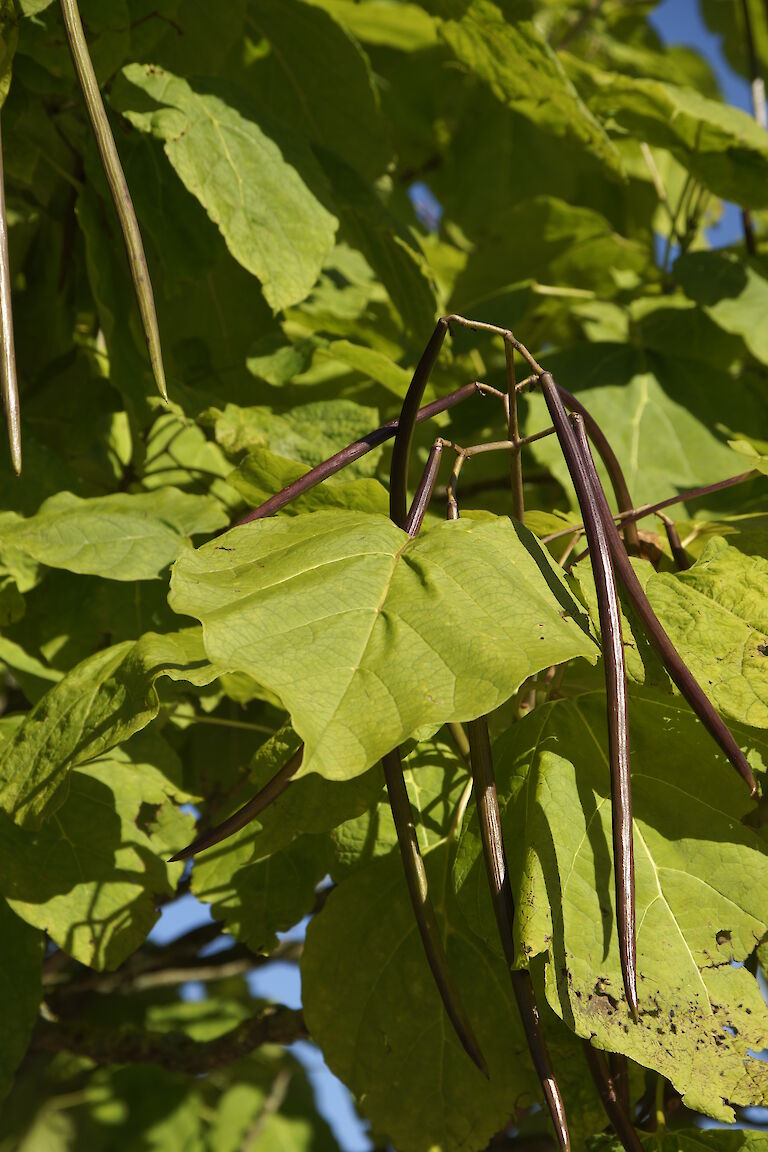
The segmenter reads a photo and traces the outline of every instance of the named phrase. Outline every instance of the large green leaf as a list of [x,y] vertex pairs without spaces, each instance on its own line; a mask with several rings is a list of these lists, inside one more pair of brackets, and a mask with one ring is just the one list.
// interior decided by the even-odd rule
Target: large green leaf
[[[302,0],[260,0],[249,7],[249,21],[254,29],[265,37],[272,49],[271,54],[252,66],[256,84],[270,101],[273,110],[298,130],[333,151],[371,180],[381,174],[390,158],[386,124],[381,114],[370,68],[362,51],[340,23],[322,9]],[[328,61],[333,61],[332,75],[328,70]]]
[[196,496],[167,488],[152,494],[116,494],[84,500],[66,492],[59,493],[45,502],[35,516],[4,525],[4,537],[9,544],[41,563],[77,573],[96,575],[118,580],[131,581],[156,578],[189,544],[188,537],[193,534],[210,533],[226,525],[227,518],[218,502],[207,496]]
[[142,943],[158,917],[157,896],[171,897],[184,866],[164,863],[168,856],[188,843],[192,818],[179,812],[172,801],[189,799],[163,771],[174,767],[171,751],[161,740],[140,736],[127,746],[70,773],[67,800],[39,833],[25,831],[3,816],[0,840],[0,886],[14,911],[30,924],[45,930],[58,946],[80,962],[98,969],[114,969]]
[[204,654],[198,629],[188,629],[165,636],[148,633],[137,642],[127,641],[90,656],[54,685],[26,716],[11,738],[0,749],[0,807],[25,827],[36,828],[61,805],[66,797],[69,770],[102,755],[147,725],[159,712],[159,698],[154,683],[160,676],[204,686],[218,675]]
[[[706,1131],[700,1129],[682,1130],[678,1129],[672,1132],[641,1135],[641,1146],[649,1152],[766,1152],[768,1148],[768,1134],[758,1132],[726,1130]],[[591,1140],[588,1146],[591,1152],[621,1152],[623,1146],[613,1138],[605,1136]]]
[[0,923],[3,945],[0,955],[0,1008],[3,1018],[3,1043],[0,1047],[0,1101],[7,1095],[15,1071],[26,1051],[38,1011],[42,994],[41,981],[41,967],[43,952],[43,935],[22,922],[4,900],[0,900]]
[[675,264],[675,276],[688,296],[702,306],[719,327],[730,333],[741,336],[752,354],[764,364],[768,363],[768,336],[766,332],[765,317],[768,312],[768,266],[758,260],[747,262],[731,253],[709,252],[695,252],[681,257]]
[[0,4],[0,108],[8,95],[11,80],[12,64],[18,38],[17,15],[13,0],[3,0]]
[[555,569],[530,533],[506,520],[447,522],[412,539],[382,516],[336,511],[261,521],[234,530],[179,561],[173,572],[170,602],[175,611],[201,619],[207,653],[226,670],[246,672],[280,698],[306,748],[301,773],[316,772],[335,780],[359,775],[423,724],[473,718],[504,702],[531,672],[576,656],[595,658],[594,644],[576,620],[580,612]]
[[468,1059],[448,1023],[426,961],[407,892],[399,852],[391,852],[341,882],[309,927],[301,966],[304,1009],[308,1025],[332,1070],[350,1087],[375,1130],[386,1131],[394,1146],[408,1152],[440,1147],[445,1152],[484,1147],[492,1134],[505,1125],[513,1108],[532,1104],[537,1098],[536,1079],[529,1062],[506,966],[482,940],[466,929],[447,882],[452,850],[451,827],[467,778],[454,757],[445,760],[446,771],[421,768],[418,750],[408,761],[412,800],[418,801],[418,834],[429,877],[430,889],[445,935],[448,960],[490,1068],[490,1079],[486,1081]]
[[612,119],[623,129],[639,140],[670,151],[703,185],[719,196],[750,207],[768,207],[768,140],[766,134],[746,112],[712,100],[692,89],[649,79],[640,79],[615,72],[605,72],[573,59],[570,64],[571,73],[589,108],[603,120]]
[[[680,491],[729,477],[739,470],[723,434],[717,436],[716,427],[726,418],[731,428],[750,430],[755,436],[768,427],[765,403],[750,379],[734,379],[728,372],[713,367],[708,370],[709,388],[702,389],[702,363],[687,351],[687,339],[676,354],[615,343],[596,343],[573,346],[561,353],[542,357],[559,384],[575,392],[605,432],[622,467],[635,505],[667,498]],[[552,437],[533,446],[533,454],[551,469],[575,506],[572,486],[556,441]],[[550,425],[543,399],[538,394],[531,398],[528,432]],[[596,453],[596,462],[610,500],[613,491]],[[722,396],[729,395],[729,411],[723,412]]]
[[716,536],[710,541],[696,564],[688,570],[674,574],[662,573],[650,575],[646,585],[646,592],[665,629],[687,664],[719,711],[728,717],[757,728],[768,728],[768,559],[747,556]]
[[[547,956],[546,985],[548,1002],[572,1029],[603,1047],[623,1053],[669,1078],[689,1106],[725,1120],[733,1118],[729,1104],[766,1103],[768,1086],[751,1054],[768,1043],[768,1012],[754,977],[740,965],[768,929],[763,893],[768,882],[768,853],[763,839],[742,821],[753,806],[745,788],[693,714],[672,700],[633,694],[630,700],[640,1020],[634,1025],[624,998],[615,926],[610,794],[604,694],[594,693],[544,706],[507,732],[495,745],[499,797],[517,909],[516,929],[522,961],[543,952]],[[462,842],[455,874],[463,907],[476,931],[492,932],[492,912],[485,885],[477,824],[473,820]],[[737,729],[737,740],[752,747],[755,766],[768,752],[768,745],[746,730]]]
[[135,64],[124,68],[125,79],[148,97],[157,111],[132,110],[130,88],[120,94],[128,104],[125,113],[135,126],[163,140],[166,154],[185,185],[199,200],[220,229],[232,255],[261,281],[266,299],[276,312],[305,298],[319,274],[323,262],[333,245],[337,221],[318,201],[294,166],[286,160],[279,146],[259,126],[217,96],[196,90],[185,80],[157,68]]
[[704,20],[709,28],[718,35],[718,42],[730,66],[748,79],[752,80],[752,66],[749,55],[750,47],[744,20],[745,10],[749,16],[751,35],[757,60],[758,73],[765,77],[768,66],[768,13],[761,0],[747,0],[735,6],[728,0],[700,0],[699,6]]
[[556,135],[576,137],[585,147],[594,152],[611,168],[618,172],[621,168],[620,158],[599,121],[589,112],[566,75],[556,55],[531,21],[507,21],[498,5],[489,0],[473,0],[463,7],[462,19],[445,21],[440,28],[440,32],[462,65],[489,85],[497,99]]

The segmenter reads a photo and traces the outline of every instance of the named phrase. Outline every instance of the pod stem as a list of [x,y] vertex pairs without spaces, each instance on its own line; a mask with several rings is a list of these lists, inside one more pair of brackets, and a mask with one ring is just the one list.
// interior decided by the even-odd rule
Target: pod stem
[[603,1053],[592,1046],[588,1040],[584,1039],[582,1044],[589,1069],[607,1115],[622,1145],[626,1152],[643,1152],[643,1148],[639,1137],[620,1102]]
[[513,934],[514,904],[505,851],[487,718],[481,717],[468,723],[470,755],[475,797],[487,876],[500,939],[509,970],[514,993],[533,1063],[541,1085],[561,1152],[569,1152],[570,1143],[563,1099],[553,1071],[537,1008],[533,986],[528,971],[514,969],[514,938]]
[[609,761],[610,766],[617,927],[620,959],[625,992],[633,1018],[638,1019],[633,836],[627,691],[620,610],[608,540],[587,460],[591,460],[583,417],[579,414],[573,416],[573,426],[566,412],[560,391],[549,373],[543,373],[539,382],[573,482],[584,523],[597,595],[602,644],[606,691]]
[[231,816],[213,828],[197,837],[191,844],[171,857],[169,863],[185,860],[208,848],[212,847],[233,835],[254,820],[284,793],[301,765],[304,748],[303,743],[299,748],[268,782],[259,790],[253,798]]
[[437,439],[431,449],[421,479],[405,521],[404,528],[411,537],[415,537],[422,526],[425,514],[431,500],[437,478],[442,457],[443,440]]
[[2,376],[2,393],[12,465],[16,474],[20,475],[22,467],[20,408],[16,367],[13,324],[7,216],[5,199],[2,137],[0,133],[0,365]]
[[394,821],[408,889],[415,917],[426,957],[446,1012],[465,1051],[484,1076],[488,1077],[488,1068],[450,972],[438,922],[428,890],[426,871],[419,847],[413,816],[403,773],[400,750],[396,748],[384,756],[382,760],[390,805]]
[[615,525],[590,453],[587,449],[585,460],[590,471],[613,562],[620,582],[644,629],[672,680],[733,766],[746,782],[753,797],[757,794],[757,787],[749,763],[726,725],[683,660],[656,616],[645,592],[632,566]]
[[159,330],[151,282],[139,226],[113,135],[109,123],[88,48],[77,0],[60,0],[62,16],[76,73],[79,81],[107,180],[122,232],[153,373],[159,393],[164,400],[168,399],[162,356]]
[[677,529],[672,519],[659,511],[658,516],[664,525],[665,530],[673,559],[678,570],[682,571],[690,568],[691,564],[689,559],[680,539]]

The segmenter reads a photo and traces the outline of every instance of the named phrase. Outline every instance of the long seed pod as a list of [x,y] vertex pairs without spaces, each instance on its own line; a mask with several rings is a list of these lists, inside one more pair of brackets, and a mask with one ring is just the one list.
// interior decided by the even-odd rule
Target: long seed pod
[[22,465],[19,394],[17,380],[12,311],[8,233],[4,183],[4,173],[2,147],[2,138],[0,133],[0,366],[2,377],[2,395],[5,412],[11,458],[15,473],[20,476]]
[[299,748],[268,782],[259,791],[255,796],[236,812],[218,825],[197,837],[191,844],[171,857],[169,862],[177,862],[188,858],[227,839],[255,819],[285,792],[301,764],[304,747],[303,743]]
[[549,372],[540,376],[540,385],[572,479],[584,522],[597,595],[605,674],[610,775],[611,779],[612,819],[618,941],[623,980],[628,1003],[634,1018],[638,1019],[633,836],[627,693],[620,610],[607,536],[585,454],[589,454],[583,418],[579,415],[573,417],[572,427],[557,386]]
[[407,493],[408,469],[412,440],[423,393],[450,327],[446,318],[440,318],[437,323],[434,331],[417,366],[403,402],[393,448],[390,473],[390,518],[400,527],[404,526],[407,513]]
[[689,569],[691,565],[690,561],[680,539],[677,529],[673,521],[663,513],[659,513],[659,518],[664,525],[671,553],[677,569],[681,571]]
[[592,1047],[588,1040],[582,1040],[583,1048],[592,1078],[609,1119],[622,1145],[626,1152],[643,1152],[643,1148],[639,1137],[620,1102],[610,1075],[605,1058],[602,1052]]
[[[369,433],[364,437],[348,445],[276,494],[238,521],[238,526],[272,515],[303,494],[396,435],[400,421],[395,419]],[[419,409],[415,420],[419,423],[453,407],[481,390],[481,386],[476,382],[472,382],[437,400]]]
[[161,396],[167,401],[167,392],[154,298],[142,239],[130,194],[106,113],[88,48],[78,7],[77,0],[60,0],[61,11],[72,57],[122,232],[154,377]]
[[[397,835],[407,885],[415,917],[427,960],[447,1014],[464,1049],[483,1075],[488,1076],[487,1064],[451,975],[438,923],[429,893],[426,872],[419,846],[403,772],[400,750],[396,747],[382,759],[390,806]],[[418,533],[437,475],[443,445],[438,441],[433,447],[412,505],[401,525],[413,537]]]
[[464,1049],[483,1075],[488,1077],[488,1067],[450,972],[439,926],[429,894],[426,872],[420,850],[404,777],[399,749],[394,749],[383,757],[382,761],[389,798],[410,897],[427,960],[447,1014]]
[[552,1068],[544,1035],[541,1026],[532,983],[528,971],[514,969],[514,939],[513,935],[514,903],[507,866],[487,719],[482,717],[468,724],[471,765],[477,811],[487,875],[500,939],[510,973],[512,984],[529,1049],[549,1111],[561,1152],[569,1152],[570,1146],[564,1103]]
[[748,785],[753,796],[758,792],[750,765],[728,728],[680,656],[654,612],[643,588],[633,569],[616,528],[587,444],[585,459],[590,472],[617,575],[649,638],[671,678],[713,738]]
[[[620,464],[607,438],[597,422],[579,400],[565,389],[558,385],[560,395],[569,411],[582,417],[589,435],[608,473],[616,500],[620,512],[631,512],[633,505],[626,479]],[[628,519],[622,522],[624,538],[627,550],[630,555],[640,555],[639,535],[634,521]]]

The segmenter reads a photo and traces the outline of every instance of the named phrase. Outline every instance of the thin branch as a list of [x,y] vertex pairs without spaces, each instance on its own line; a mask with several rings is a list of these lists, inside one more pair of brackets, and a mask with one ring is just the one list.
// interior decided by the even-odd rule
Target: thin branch
[[145,1031],[136,1027],[102,1028],[80,1021],[40,1021],[31,1046],[32,1051],[54,1053],[65,1051],[88,1058],[100,1065],[125,1064],[153,1064],[178,1073],[193,1076],[202,1075],[227,1066],[265,1044],[289,1044],[309,1036],[302,1012],[283,1008],[271,1008],[239,1024],[232,1030],[212,1041],[202,1042],[194,1040],[184,1033]]
[[7,216],[5,198],[2,138],[0,134],[0,362],[2,393],[12,465],[16,474],[20,476],[22,465],[20,411],[14,340]]
[[615,877],[617,926],[622,975],[628,1003],[634,1019],[638,1020],[634,868],[627,687],[620,611],[609,547],[586,459],[591,459],[583,418],[577,414],[570,421],[565,411],[560,392],[551,375],[545,372],[540,379],[540,385],[568,467],[584,520],[597,596],[605,675]]
[[431,500],[438,474],[441,461],[444,441],[438,438],[431,448],[423,474],[407,516],[404,527],[410,536],[415,537],[421,528],[425,514]]
[[505,406],[509,439],[512,445],[510,452],[510,466],[514,516],[520,523],[524,522],[524,490],[517,404],[514,358],[514,347],[506,337],[504,341],[507,382],[507,392]]
[[122,232],[154,377],[161,396],[167,401],[167,392],[158,325],[152,288],[140,230],[130,194],[106,113],[88,48],[80,14],[76,0],[60,0],[61,11],[73,61],[80,85]]
[[181,861],[217,844],[233,835],[255,819],[285,792],[299,768],[303,757],[303,743],[294,754],[260,790],[256,795],[234,814],[213,828],[199,836],[188,846],[171,857],[169,862]]
[[487,719],[482,717],[468,724],[471,764],[476,804],[488,882],[499,934],[529,1049],[547,1105],[560,1149],[569,1152],[570,1143],[563,1099],[553,1071],[539,1016],[530,975],[527,971],[514,969],[515,955],[513,927],[514,904],[501,825],[501,821]]
[[682,659],[656,616],[633,568],[617,530],[590,455],[587,462],[600,509],[615,569],[628,598],[638,615],[645,631],[671,678],[716,742],[748,785],[752,796],[756,795],[757,789],[753,774],[748,762],[731,733]]
[[[362,438],[350,444],[271,497],[261,505],[240,519],[236,524],[241,525],[270,516],[339,471],[390,439],[396,436],[400,422],[398,418],[372,431]],[[455,406],[473,395],[498,391],[476,381],[466,385],[418,410],[415,422],[420,423]]]

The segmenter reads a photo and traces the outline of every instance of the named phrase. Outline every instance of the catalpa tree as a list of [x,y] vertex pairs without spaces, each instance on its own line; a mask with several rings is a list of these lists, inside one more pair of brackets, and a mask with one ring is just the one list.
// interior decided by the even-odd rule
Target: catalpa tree
[[[337,1147],[291,1043],[309,1038],[352,1093],[375,1146],[405,1152],[558,1149],[760,1152],[768,1136],[738,1128],[700,1129],[701,1117],[758,1122],[768,1101],[768,845],[764,791],[768,742],[768,145],[763,78],[768,66],[768,11],[760,0],[700,0],[701,14],[752,88],[754,117],[725,105],[707,61],[690,49],[663,47],[649,20],[653,1],[427,0],[113,0],[1,0],[0,345],[9,452],[0,474],[0,924],[0,1150],[318,1151]],[[302,1010],[253,998],[250,977],[278,962],[301,965]],[[163,908],[192,893],[211,916],[165,945],[149,935]],[[727,203],[741,209],[742,231],[730,247],[713,249],[706,236]]]

